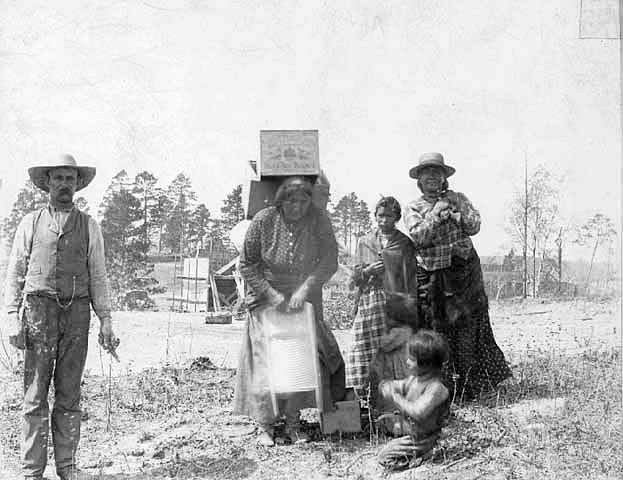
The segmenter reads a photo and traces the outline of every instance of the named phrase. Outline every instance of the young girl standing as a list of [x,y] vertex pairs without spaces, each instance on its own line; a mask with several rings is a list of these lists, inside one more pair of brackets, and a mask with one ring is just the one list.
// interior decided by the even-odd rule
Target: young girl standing
[[387,307],[387,297],[393,293],[401,292],[406,293],[415,285],[416,268],[414,247],[410,239],[394,227],[401,217],[401,206],[394,197],[388,196],[380,199],[375,208],[376,229],[359,240],[356,254],[359,262],[353,271],[352,282],[358,289],[357,311],[352,328],[353,340],[348,350],[346,374],[346,385],[355,388],[360,397],[366,398],[370,392],[370,364],[381,343],[381,339],[396,322],[396,316]]

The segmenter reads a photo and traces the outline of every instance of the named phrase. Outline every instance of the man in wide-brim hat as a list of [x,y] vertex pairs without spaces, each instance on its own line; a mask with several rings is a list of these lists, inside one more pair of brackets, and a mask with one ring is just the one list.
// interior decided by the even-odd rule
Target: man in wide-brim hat
[[113,333],[109,295],[107,287],[102,232],[93,218],[77,209],[73,203],[74,193],[88,185],[95,176],[95,167],[78,166],[72,155],[62,155],[56,161],[28,169],[30,177],[36,186],[49,193],[49,205],[24,216],[16,231],[6,276],[5,302],[9,329],[9,343],[24,352],[24,421],[22,451],[22,465],[25,478],[42,479],[46,467],[49,423],[48,391],[50,382],[54,381],[54,403],[51,417],[52,435],[57,474],[61,480],[80,478],[75,462],[80,433],[80,385],[86,359],[91,305],[100,320],[100,344],[112,354],[119,342]]
[[95,167],[81,166],[77,166],[75,159],[70,155],[66,154],[60,156],[52,165],[42,166],[35,166],[28,169],[28,171],[31,181],[39,188],[49,193],[49,187],[48,183],[50,170],[57,168],[66,168],[73,169],[77,175],[76,186],[75,191],[78,191],[86,187],[95,177],[96,171]]

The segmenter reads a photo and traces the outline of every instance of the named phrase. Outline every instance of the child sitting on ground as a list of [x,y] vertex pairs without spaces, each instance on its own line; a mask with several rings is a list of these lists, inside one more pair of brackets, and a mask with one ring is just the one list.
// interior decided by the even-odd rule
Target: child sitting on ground
[[449,391],[442,381],[442,368],[449,355],[449,348],[445,339],[439,334],[431,330],[420,330],[410,338],[407,344],[407,364],[410,374],[407,378],[400,380],[382,381],[379,386],[379,392],[398,412],[381,415],[377,421],[387,433],[399,437],[389,442],[379,453],[379,462],[387,468],[394,469],[417,465],[424,459],[430,457],[440,435],[442,423],[448,412]]

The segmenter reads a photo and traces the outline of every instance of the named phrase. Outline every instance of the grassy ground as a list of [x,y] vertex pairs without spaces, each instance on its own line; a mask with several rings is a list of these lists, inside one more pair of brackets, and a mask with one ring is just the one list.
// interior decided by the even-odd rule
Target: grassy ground
[[[618,313],[611,305],[579,304],[531,304],[525,307],[496,305],[496,336],[511,345],[513,337],[517,339],[510,357],[516,382],[485,403],[455,404],[434,458],[416,469],[388,475],[393,479],[614,479],[623,476],[623,426],[620,346],[602,342],[603,336],[620,327],[620,318],[601,330],[602,320]],[[197,479],[303,479],[340,478],[357,480],[381,478],[387,475],[376,463],[376,452],[386,440],[370,427],[360,434],[323,436],[315,425],[308,427],[317,441],[303,446],[286,445],[269,449],[255,445],[255,425],[247,419],[230,415],[235,370],[220,367],[224,362],[189,356],[179,359],[174,366],[118,371],[111,377],[105,363],[89,370],[83,382],[84,423],[79,455],[81,466],[98,480]],[[1,375],[0,408],[0,479],[17,479],[20,423],[20,377],[6,373]],[[142,339],[144,351],[153,338],[129,323],[126,334]],[[571,343],[577,327],[600,322],[574,341],[581,349],[562,347]],[[546,315],[575,318],[574,324],[556,323]],[[211,343],[216,343],[215,331],[210,330]],[[53,468],[48,468],[47,478],[54,478]],[[137,326],[149,318],[136,318]],[[561,335],[569,340],[560,344]]]
[[[372,428],[359,435],[323,436],[311,427],[318,441],[304,446],[285,446],[267,449],[254,444],[255,428],[247,419],[232,416],[228,409],[233,393],[234,370],[215,368],[205,359],[183,369],[163,368],[115,378],[87,376],[84,383],[85,414],[80,455],[81,464],[97,479],[133,480],[157,478],[193,479],[340,478],[365,479],[380,478],[385,472],[376,465],[375,452],[384,441]],[[452,414],[433,460],[415,469],[390,475],[397,479],[467,479],[484,478],[527,479],[582,479],[619,478],[623,472],[623,444],[621,396],[621,349],[590,352],[578,357],[527,355],[513,367],[517,383],[503,390],[487,405],[471,403],[453,405]],[[15,395],[5,399],[0,416],[0,442],[8,478],[17,468],[19,417],[18,378],[6,379]]]

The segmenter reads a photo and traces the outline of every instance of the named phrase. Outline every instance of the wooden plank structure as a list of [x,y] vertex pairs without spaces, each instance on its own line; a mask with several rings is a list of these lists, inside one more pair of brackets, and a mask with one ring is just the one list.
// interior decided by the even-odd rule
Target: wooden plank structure
[[[211,268],[210,258],[196,257],[190,259],[181,257],[176,262],[174,268],[174,287],[175,295],[166,299],[172,302],[171,309],[175,311],[190,312],[206,312],[206,323],[231,323],[232,313],[239,300],[244,294],[244,283],[236,268],[239,257],[233,259],[222,267],[215,271]],[[182,275],[178,274],[181,265]],[[179,285],[179,291],[175,286]],[[192,276],[187,273],[194,273]]]

